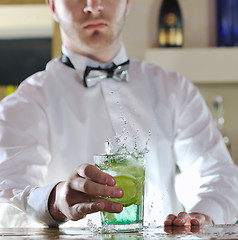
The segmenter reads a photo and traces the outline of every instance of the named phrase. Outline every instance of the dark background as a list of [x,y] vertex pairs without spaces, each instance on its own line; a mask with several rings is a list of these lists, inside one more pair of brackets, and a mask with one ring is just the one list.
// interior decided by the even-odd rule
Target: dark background
[[0,40],[0,85],[19,85],[23,80],[31,75],[36,72],[44,70],[47,63],[51,58],[51,39],[46,38],[42,39],[8,39]]

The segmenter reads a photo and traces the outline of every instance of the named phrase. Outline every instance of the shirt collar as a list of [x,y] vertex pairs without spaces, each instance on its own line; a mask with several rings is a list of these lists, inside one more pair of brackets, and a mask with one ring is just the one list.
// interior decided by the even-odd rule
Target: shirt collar
[[128,60],[124,45],[123,45],[118,53],[111,62],[105,63],[99,62],[89,58],[73,52],[65,46],[63,44],[62,49],[62,53],[68,57],[72,63],[74,67],[79,74],[82,79],[86,68],[86,66],[97,67],[104,67],[110,63],[112,62],[118,65]]

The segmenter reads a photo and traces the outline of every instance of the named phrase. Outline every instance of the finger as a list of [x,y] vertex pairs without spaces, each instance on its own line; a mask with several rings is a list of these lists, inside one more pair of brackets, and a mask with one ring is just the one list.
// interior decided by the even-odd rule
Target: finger
[[71,179],[70,186],[73,190],[77,190],[76,191],[85,193],[92,196],[98,196],[114,198],[119,198],[123,197],[124,193],[122,189],[118,187],[113,187],[96,183],[90,180],[78,177]]
[[81,203],[73,205],[69,210],[70,214],[69,214],[68,218],[73,221],[76,221],[83,218],[88,214],[89,214],[101,211],[104,209],[104,203],[102,202],[92,202],[88,203]]
[[106,199],[102,199],[100,200],[104,202],[104,209],[101,211],[105,212],[114,213],[118,213],[122,212],[123,208],[122,204],[117,202],[110,201]]
[[110,175],[99,170],[96,166],[88,164],[83,164],[82,166],[81,164],[77,171],[77,174],[82,177],[84,178],[88,178],[95,182],[111,186],[114,186],[116,183],[115,179]]
[[111,201],[106,202],[105,200],[101,199],[101,202],[98,198],[95,202],[82,203],[76,204],[71,207],[70,208],[70,214],[67,216],[69,220],[75,221],[79,220],[85,217],[86,215],[101,211],[113,213],[120,213],[123,209],[122,205],[120,203],[114,202],[109,202]]
[[85,202],[93,202],[102,203],[104,204],[104,208],[99,211],[101,211],[113,213],[120,213],[123,209],[122,203],[121,205],[120,203],[109,200],[102,198],[90,198],[92,199],[88,199],[86,200],[85,198]]
[[176,217],[174,214],[171,214],[167,216],[164,222],[164,224],[165,226],[169,226],[173,225],[173,222]]
[[[196,225],[197,227],[198,223],[200,225],[213,225],[214,223],[214,222],[209,216],[199,213],[192,213],[188,214],[191,216],[191,224]],[[197,223],[196,221],[197,219]]]
[[190,225],[191,225],[190,221],[190,217],[189,214],[188,214],[185,212],[180,212],[176,218],[174,219],[173,224],[177,226]]
[[190,220],[191,224],[191,225],[196,226],[204,225],[205,223],[205,216],[201,214],[197,214],[193,216],[191,216],[191,222]]

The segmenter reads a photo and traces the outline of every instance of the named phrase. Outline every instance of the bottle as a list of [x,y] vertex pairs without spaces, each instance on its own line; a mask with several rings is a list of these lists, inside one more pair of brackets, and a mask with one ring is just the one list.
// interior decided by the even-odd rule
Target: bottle
[[237,16],[238,8],[238,0],[217,0],[217,45],[220,46],[227,46],[225,47],[232,46],[238,46],[238,14]]
[[223,100],[222,96],[219,96],[219,95],[215,97],[213,101],[213,120],[215,125],[221,133],[223,136],[224,141],[229,151],[230,153],[231,151],[231,143],[229,138],[225,133],[224,128],[225,120],[224,115]]
[[184,42],[183,30],[183,26],[182,15],[179,4],[177,0],[163,0],[160,10],[159,16],[158,35],[158,43],[159,47],[182,47]]
[[236,0],[234,1],[233,10],[233,46],[234,46],[238,47],[238,0]]

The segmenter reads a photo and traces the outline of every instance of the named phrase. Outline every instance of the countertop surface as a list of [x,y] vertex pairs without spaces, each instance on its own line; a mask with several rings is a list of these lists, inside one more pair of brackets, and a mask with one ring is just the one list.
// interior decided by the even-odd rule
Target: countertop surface
[[100,229],[80,228],[64,228],[60,229],[40,228],[0,228],[0,239],[10,240],[12,239],[23,240],[45,240],[50,239],[55,240],[60,239],[64,240],[69,239],[73,240],[94,239],[107,240],[111,239],[116,240],[126,239],[131,240],[154,239],[218,239],[238,239],[238,223],[233,225],[219,225],[199,227],[168,227],[146,228],[139,232],[135,233],[114,233],[106,234],[100,232]]

